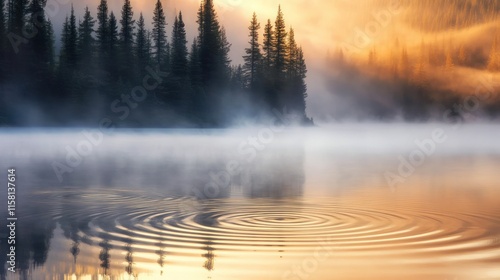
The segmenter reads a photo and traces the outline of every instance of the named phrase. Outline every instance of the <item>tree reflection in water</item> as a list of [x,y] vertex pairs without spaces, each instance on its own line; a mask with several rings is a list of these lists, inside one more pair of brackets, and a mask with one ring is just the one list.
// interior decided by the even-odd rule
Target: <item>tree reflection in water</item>
[[107,278],[109,269],[110,267],[110,251],[112,247],[109,243],[109,241],[105,239],[99,243],[99,247],[101,247],[102,248],[99,254],[100,266],[103,270],[102,274],[104,278]]

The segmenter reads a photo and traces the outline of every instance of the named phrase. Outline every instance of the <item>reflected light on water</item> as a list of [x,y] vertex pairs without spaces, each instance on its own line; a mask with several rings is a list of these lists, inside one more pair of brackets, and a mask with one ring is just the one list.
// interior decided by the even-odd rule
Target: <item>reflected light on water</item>
[[[370,146],[360,141],[354,141],[352,153],[318,138],[323,136],[310,132],[301,137],[278,137],[232,178],[231,187],[221,188],[215,197],[200,196],[211,174],[225,168],[227,161],[239,159],[238,147],[242,131],[232,136],[210,135],[185,137],[164,134],[144,136],[123,134],[115,136],[98,149],[61,184],[52,176],[48,159],[61,157],[56,151],[32,149],[49,141],[53,148],[61,139],[54,135],[42,141],[18,144],[17,149],[28,149],[30,156],[15,158],[22,188],[19,199],[18,260],[19,275],[0,271],[8,279],[28,278],[37,279],[452,279],[500,279],[500,192],[498,188],[500,159],[495,152],[485,153],[458,149],[433,155],[409,177],[395,188],[388,187],[383,175],[385,171],[397,169],[399,153],[411,152],[412,144],[401,140],[391,154],[389,144],[380,148],[383,152],[363,152],[360,146]],[[164,150],[144,146],[135,154],[134,147],[158,138]],[[345,140],[355,130],[337,135]],[[111,148],[119,141],[121,149]],[[10,145],[8,137],[0,141]]]

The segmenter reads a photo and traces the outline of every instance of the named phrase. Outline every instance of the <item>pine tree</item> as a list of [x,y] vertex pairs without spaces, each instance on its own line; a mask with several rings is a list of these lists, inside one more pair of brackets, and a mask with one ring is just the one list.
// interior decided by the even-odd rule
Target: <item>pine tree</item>
[[204,0],[202,0],[201,2],[200,0],[200,5],[197,12],[197,19],[196,23],[198,24],[198,35],[197,40],[199,40],[198,45],[198,46],[201,45],[203,37],[204,31]]
[[199,91],[199,89],[202,85],[201,70],[199,54],[199,47],[197,38],[194,38],[191,47],[189,55],[189,73],[190,83],[195,90],[195,91]]
[[237,65],[239,66],[235,66],[231,67],[231,90],[237,94],[243,90],[244,90],[246,86],[245,77],[242,65]]
[[91,14],[88,8],[86,6],[83,18],[79,25],[78,40],[78,45],[79,63],[81,68],[84,68],[87,73],[91,70],[90,67],[93,61],[94,49],[95,40],[93,36],[94,30],[95,21],[91,15]]
[[125,0],[124,4],[122,8],[122,17],[120,21],[121,27],[121,31],[120,35],[121,43],[123,48],[129,48],[131,49],[133,44],[134,38],[135,20],[133,20],[133,11],[132,9],[130,0]]
[[63,25],[63,31],[61,39],[62,44],[61,53],[61,64],[62,71],[65,71],[74,69],[76,65],[78,55],[77,50],[77,46],[78,34],[76,26],[76,20],[73,7],[72,6],[71,11],[69,18],[67,16]]
[[288,54],[286,76],[286,89],[285,93],[281,93],[285,97],[282,105],[287,107],[288,110],[298,116],[302,121],[306,120],[305,110],[306,106],[305,100],[307,96],[307,87],[305,81],[307,69],[302,48],[297,45],[293,28],[290,28],[288,39]]
[[170,71],[171,75],[167,79],[167,87],[169,99],[168,102],[179,114],[183,115],[187,113],[192,104],[192,100],[188,90],[188,80],[189,76],[188,63],[188,55],[185,25],[182,17],[182,13],[179,13],[179,15],[175,16],[172,34],[172,42],[169,51],[170,55],[169,57]]
[[198,14],[199,33],[198,37],[199,57],[202,88],[207,97],[206,111],[207,113],[207,121],[213,123],[221,123],[222,119],[221,108],[222,104],[228,104],[227,102],[223,103],[223,100],[227,92],[230,80],[230,63],[229,54],[230,45],[227,40],[226,34],[224,30],[220,25],[215,10],[213,0],[205,0],[200,7]]
[[249,42],[250,46],[245,49],[245,54],[244,59],[245,63],[243,67],[244,79],[246,80],[245,84],[252,90],[255,90],[257,85],[258,73],[260,71],[260,67],[262,56],[260,49],[259,39],[259,35],[260,23],[258,23],[256,14],[254,12],[249,28],[250,33],[249,34],[250,40]]
[[130,80],[133,75],[134,65],[133,67],[134,60],[133,53],[135,21],[133,18],[133,12],[130,0],[125,0],[122,9],[121,19],[120,22],[121,26],[120,39],[121,52],[120,63],[121,72],[125,80]]
[[109,44],[108,41],[108,21],[109,21],[107,0],[101,0],[98,8],[97,19],[98,23],[97,34],[97,40],[99,48],[99,52],[102,63],[106,63],[108,61],[105,61],[107,57]]
[[25,15],[26,17],[28,6],[28,0],[13,0],[9,2],[9,32],[14,33],[19,36],[22,36],[22,31],[25,26],[26,22]]
[[263,50],[264,52],[263,59],[264,65],[264,69],[268,71],[272,68],[274,64],[274,60],[273,55],[275,52],[275,40],[273,27],[270,20],[268,18],[268,21],[265,27],[264,32]]
[[76,23],[76,19],[73,6],[72,4],[71,11],[69,21],[69,40],[68,57],[71,65],[75,65],[77,60],[77,47],[78,33]]
[[263,40],[263,48],[262,71],[263,75],[262,79],[263,89],[261,94],[263,95],[263,102],[270,108],[262,108],[268,111],[278,106],[278,102],[276,96],[275,88],[274,67],[275,63],[274,56],[276,44],[273,27],[271,22],[272,21],[268,19],[267,23],[264,29]]
[[54,73],[56,65],[55,54],[55,37],[52,23],[50,19],[49,18],[46,22],[47,38],[47,43],[48,47],[47,48],[49,52],[49,71],[52,75]]
[[23,30],[27,25],[28,4],[28,0],[9,0],[8,5],[8,26],[6,43],[8,52],[6,58],[7,62],[11,67],[8,72],[8,76],[19,76],[31,72],[26,68],[32,61],[31,56],[27,55],[16,55],[27,50],[29,40],[24,37]]
[[148,66],[152,59],[152,47],[153,49],[152,40],[152,32],[149,30],[147,30],[146,37],[146,48],[148,51]]
[[198,39],[201,69],[203,86],[209,89],[215,87],[223,87],[222,84],[227,84],[229,71],[227,61],[228,45],[227,41],[218,21],[213,2],[213,0],[204,0],[198,13],[199,34]]
[[44,8],[45,4],[44,0],[31,0],[29,11],[29,17],[28,28],[35,36],[31,40],[31,47],[33,51],[34,49],[36,59],[47,59],[48,53],[46,41],[47,32],[46,29],[46,20]]
[[164,66],[163,67],[166,71],[170,71],[171,61],[171,44],[167,41],[165,48],[164,62]]
[[166,24],[166,20],[162,6],[161,1],[157,0],[154,11],[153,24],[153,31],[152,36],[154,44],[154,49],[153,53],[155,57],[156,68],[157,67],[161,68],[165,66],[164,64],[167,54],[167,47]]
[[228,40],[226,34],[225,28],[221,27],[219,34],[219,36],[220,52],[218,56],[219,62],[218,67],[219,65],[219,83],[220,85],[220,81],[227,81],[230,77],[230,70],[231,60],[229,56],[231,45]]
[[61,38],[61,48],[59,56],[58,73],[58,82],[64,90],[64,96],[73,95],[74,91],[73,90],[73,74],[75,69],[71,63],[70,59],[69,54],[72,48],[72,44],[70,40],[70,20],[68,16],[66,16],[63,24]]
[[192,113],[190,117],[201,124],[203,119],[206,117],[206,95],[203,87],[201,67],[200,60],[200,55],[198,39],[194,37],[191,47],[189,55],[189,83],[191,87],[190,93],[192,97],[191,109]]
[[172,35],[171,65],[172,75],[184,79],[188,76],[188,55],[185,25],[182,16],[181,11],[178,16],[176,16],[174,23]]
[[273,56],[275,73],[277,81],[277,85],[278,89],[282,87],[282,85],[287,67],[288,48],[287,43],[287,36],[286,27],[283,14],[280,6],[279,5],[278,14],[275,23],[274,38],[275,36],[275,47]]
[[305,81],[307,74],[307,68],[302,47],[299,47],[297,51],[297,78],[296,80],[297,84],[296,88],[297,92],[296,96],[297,100],[297,105],[296,109],[299,114],[305,118],[306,116],[305,110],[306,108],[306,98],[308,97],[307,90],[307,85]]
[[283,92],[279,92],[281,101],[280,105],[285,107],[289,110],[293,110],[296,111],[300,100],[297,96],[298,85],[299,77],[298,78],[299,51],[295,39],[295,34],[293,28],[290,28],[287,45],[288,49],[287,65],[286,70],[286,83]]
[[108,41],[109,61],[107,62],[108,68],[108,72],[110,73],[113,80],[115,82],[119,79],[118,69],[118,65],[115,64],[118,58],[119,44],[119,35],[118,30],[117,19],[112,11],[109,16],[108,35]]
[[150,51],[151,53],[148,35],[148,31],[146,30],[144,18],[142,12],[137,23],[137,31],[135,47],[135,54],[139,76],[138,78],[142,80],[145,74],[145,69],[150,63]]
[[63,23],[61,35],[61,44],[60,57],[59,59],[60,63],[60,68],[61,72],[65,71],[66,70],[62,68],[67,68],[67,63],[68,65],[67,58],[67,54],[69,46],[69,18],[67,15]]
[[289,81],[294,79],[297,77],[298,67],[298,48],[295,39],[295,34],[293,28],[290,28],[288,39],[288,57],[287,76]]

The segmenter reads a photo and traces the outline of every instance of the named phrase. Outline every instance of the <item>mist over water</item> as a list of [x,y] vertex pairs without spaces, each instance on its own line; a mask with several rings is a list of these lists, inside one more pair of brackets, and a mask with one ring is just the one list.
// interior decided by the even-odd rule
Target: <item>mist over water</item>
[[[1,170],[16,167],[18,206],[18,274],[11,274],[2,267],[0,273],[8,279],[18,279],[19,275],[39,279],[99,277],[114,279],[259,279],[440,279],[496,279],[500,277],[500,192],[498,188],[500,160],[499,125],[483,124],[454,126],[441,124],[346,124],[324,125],[319,128],[275,130],[265,127],[224,130],[120,130],[101,136],[93,130],[3,130],[0,134]],[[0,213],[6,215],[4,206]],[[6,199],[3,191],[0,199]]]

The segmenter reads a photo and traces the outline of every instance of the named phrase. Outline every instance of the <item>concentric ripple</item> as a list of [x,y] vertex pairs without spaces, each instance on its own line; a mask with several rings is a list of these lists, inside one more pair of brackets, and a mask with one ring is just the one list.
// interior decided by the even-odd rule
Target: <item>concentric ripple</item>
[[499,217],[490,213],[476,214],[436,211],[422,207],[403,209],[366,206],[361,203],[299,199],[226,199],[199,201],[183,198],[167,198],[144,196],[134,192],[65,192],[57,194],[60,203],[50,214],[71,235],[93,246],[104,242],[117,248],[132,248],[136,252],[156,253],[160,245],[172,254],[185,255],[196,254],[194,250],[209,246],[220,251],[258,251],[263,253],[283,250],[291,254],[302,254],[312,251],[319,244],[326,244],[339,254],[347,254],[353,256],[378,256],[382,255],[409,256],[417,262],[426,258],[431,254],[454,260],[471,258],[495,261],[500,259],[500,247],[494,244],[494,228],[500,225]]

